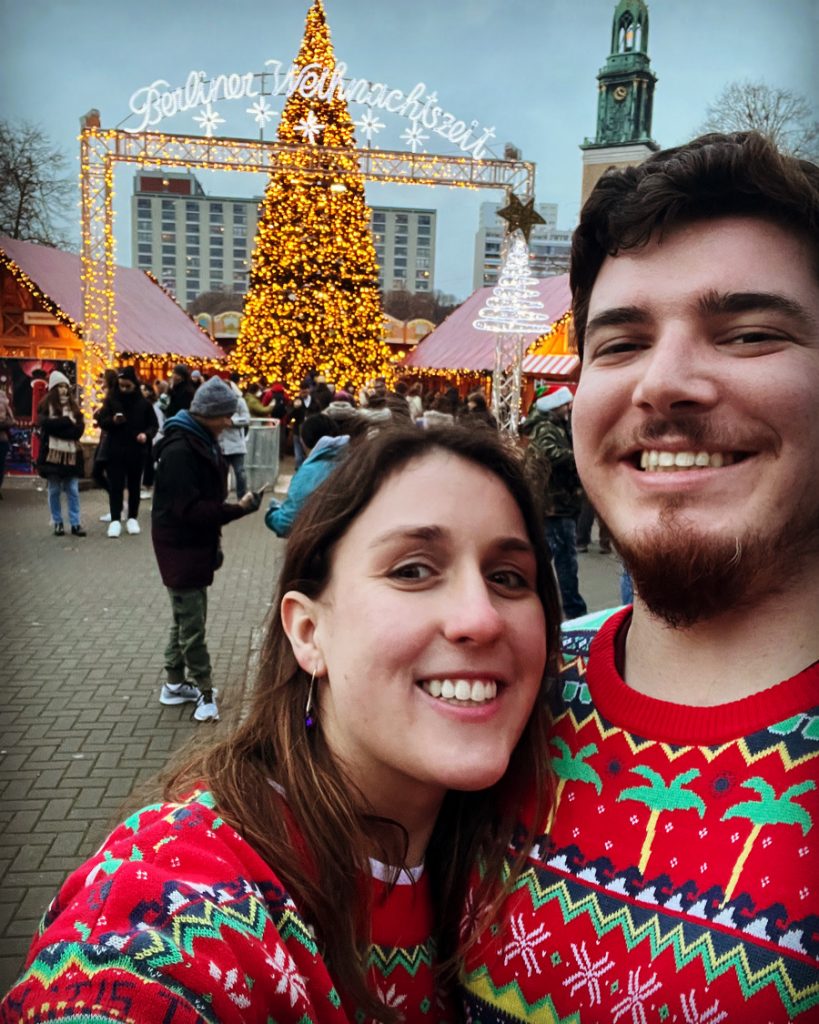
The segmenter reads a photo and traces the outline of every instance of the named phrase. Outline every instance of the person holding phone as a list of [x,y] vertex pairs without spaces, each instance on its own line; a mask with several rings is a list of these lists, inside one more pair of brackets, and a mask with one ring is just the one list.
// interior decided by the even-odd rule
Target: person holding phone
[[197,390],[189,410],[183,410],[165,421],[163,439],[155,450],[157,461],[152,512],[152,540],[162,580],[168,590],[172,609],[172,620],[165,655],[166,681],[161,688],[160,703],[171,706],[194,702],[193,719],[202,722],[220,720],[212,682],[211,662],[206,642],[207,590],[223,560],[220,542],[222,526],[259,509],[263,490],[246,492],[238,503],[227,503],[227,464],[217,441],[222,431],[231,427],[238,402],[237,396],[223,380],[214,376]]

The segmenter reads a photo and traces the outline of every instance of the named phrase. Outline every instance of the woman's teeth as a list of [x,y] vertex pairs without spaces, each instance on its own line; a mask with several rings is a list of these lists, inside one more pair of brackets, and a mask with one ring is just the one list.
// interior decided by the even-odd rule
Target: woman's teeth
[[494,699],[497,694],[497,683],[493,680],[479,680],[451,679],[447,678],[425,680],[420,683],[422,689],[432,697],[465,702],[482,703]]
[[733,464],[734,458],[733,453],[681,451],[677,452],[652,450],[642,450],[640,457],[640,468],[647,471],[673,472],[679,469],[718,468]]

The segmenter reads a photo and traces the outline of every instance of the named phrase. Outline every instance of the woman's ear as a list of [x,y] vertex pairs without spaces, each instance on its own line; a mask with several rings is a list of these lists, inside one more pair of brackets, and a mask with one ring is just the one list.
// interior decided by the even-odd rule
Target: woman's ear
[[326,674],[324,659],[316,638],[319,610],[317,603],[299,591],[288,591],[282,598],[280,608],[281,621],[297,662],[304,672],[321,676]]

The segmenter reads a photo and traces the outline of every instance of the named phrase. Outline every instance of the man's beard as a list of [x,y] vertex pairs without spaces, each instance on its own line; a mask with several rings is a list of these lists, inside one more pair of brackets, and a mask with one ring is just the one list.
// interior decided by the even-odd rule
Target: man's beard
[[678,502],[671,502],[661,511],[657,525],[653,530],[638,537],[619,538],[613,533],[613,541],[632,578],[635,591],[651,613],[675,628],[686,628],[721,615],[753,607],[756,601],[785,590],[819,547],[819,532],[815,516],[798,507],[775,535],[752,532],[743,537],[721,537],[704,535],[686,520]]

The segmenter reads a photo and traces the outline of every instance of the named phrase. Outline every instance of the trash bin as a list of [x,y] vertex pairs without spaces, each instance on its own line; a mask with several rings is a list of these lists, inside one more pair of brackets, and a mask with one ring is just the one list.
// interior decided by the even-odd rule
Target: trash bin
[[251,418],[247,440],[247,451],[245,462],[248,486],[252,490],[256,490],[267,483],[271,492],[279,473],[280,421],[276,419]]

